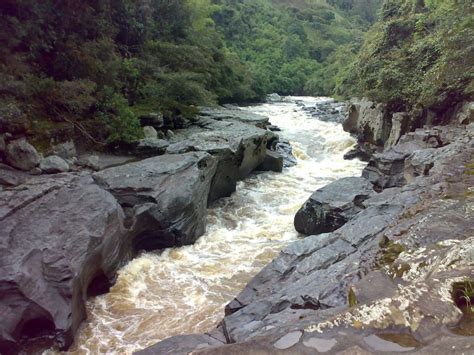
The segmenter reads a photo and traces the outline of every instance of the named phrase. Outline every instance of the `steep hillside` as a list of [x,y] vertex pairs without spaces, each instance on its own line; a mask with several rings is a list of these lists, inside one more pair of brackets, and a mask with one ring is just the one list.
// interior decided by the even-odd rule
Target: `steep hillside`
[[220,7],[213,16],[218,30],[223,33],[227,46],[237,53],[242,61],[250,68],[255,85],[253,90],[259,93],[277,92],[283,94],[329,95],[333,92],[339,72],[353,60],[361,44],[363,33],[374,19],[380,0],[368,1],[365,7],[351,1],[301,0],[296,1],[284,0],[267,0],[247,1],[215,0]]
[[366,96],[376,101],[388,103],[392,111],[427,108],[439,114],[458,103],[474,95],[474,41],[474,9],[469,2],[458,1],[388,0],[383,3],[380,19],[368,33],[363,47],[355,63],[348,72],[338,92],[349,96]]
[[36,2],[5,0],[0,7],[0,20],[3,25],[0,54],[0,133],[8,132],[16,136],[30,135],[38,148],[49,144],[51,140],[62,140],[78,132],[82,139],[97,146],[134,141],[142,135],[137,118],[141,112],[160,111],[170,118],[192,114],[190,105],[207,104],[219,101],[245,100],[257,97],[250,87],[251,78],[236,56],[226,49],[210,18],[213,8],[209,0],[166,1],[162,0],[140,0],[60,2],[50,1]]

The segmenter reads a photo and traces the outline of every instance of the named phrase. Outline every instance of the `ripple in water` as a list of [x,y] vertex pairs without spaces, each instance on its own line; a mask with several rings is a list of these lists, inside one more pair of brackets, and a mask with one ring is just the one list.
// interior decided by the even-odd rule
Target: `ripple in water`
[[[87,305],[88,319],[83,325],[70,353],[84,354],[113,353],[128,354],[154,344],[170,336],[187,333],[200,333],[213,329],[222,318],[225,305],[239,293],[250,279],[272,260],[283,247],[298,237],[293,226],[293,218],[299,208],[314,190],[336,179],[347,176],[359,175],[363,165],[360,161],[346,161],[341,157],[355,142],[338,124],[311,119],[293,102],[248,106],[245,110],[267,115],[273,123],[282,129],[281,135],[291,141],[298,164],[280,174],[270,172],[252,176],[238,185],[237,192],[230,197],[217,202],[209,210],[207,231],[195,245],[142,254],[120,270],[117,282],[109,293],[90,300]],[[324,98],[290,98],[313,102]]]

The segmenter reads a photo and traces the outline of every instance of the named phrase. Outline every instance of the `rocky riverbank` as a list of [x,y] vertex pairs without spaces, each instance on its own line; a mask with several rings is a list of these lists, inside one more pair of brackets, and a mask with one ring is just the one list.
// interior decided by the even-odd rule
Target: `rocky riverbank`
[[[4,163],[0,167],[0,265],[0,312],[2,316],[0,327],[0,353],[7,354],[57,345],[61,350],[69,347],[79,326],[86,316],[85,301],[90,296],[106,292],[113,283],[118,269],[140,251],[192,244],[204,233],[206,225],[206,209],[209,203],[221,197],[228,196],[235,190],[237,182],[255,170],[271,169],[281,171],[285,158],[273,149],[282,144],[276,134],[267,129],[269,118],[230,108],[208,109],[202,108],[199,116],[184,125],[164,122],[161,116],[154,114],[143,117],[144,128],[147,138],[137,143],[129,156],[118,157],[102,155],[77,156],[73,142],[54,146],[44,159],[25,138],[8,133],[2,135],[1,157]],[[291,151],[287,150],[287,157],[291,159]]]
[[185,335],[168,339],[139,353],[141,354],[186,353],[213,354],[336,353],[353,354],[406,352],[423,354],[472,352],[472,338],[474,334],[471,305],[474,295],[474,218],[473,175],[474,129],[472,103],[453,109],[450,116],[439,118],[427,113],[416,116],[407,113],[387,114],[385,106],[363,101],[352,102],[344,128],[358,136],[359,146],[348,158],[361,155],[370,160],[361,177],[339,180],[315,192],[297,214],[294,225],[301,232],[311,235],[293,243],[259,273],[226,308],[226,315],[218,328],[205,335]]

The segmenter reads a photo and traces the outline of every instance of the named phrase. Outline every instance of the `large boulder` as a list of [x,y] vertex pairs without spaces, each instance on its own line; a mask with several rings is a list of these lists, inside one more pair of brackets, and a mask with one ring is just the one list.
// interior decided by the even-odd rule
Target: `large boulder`
[[34,168],[40,164],[41,159],[36,149],[23,138],[9,142],[6,148],[6,159],[9,164],[14,167],[21,170],[28,171]]
[[1,192],[2,207],[0,215],[0,263],[0,313],[2,317],[0,324],[0,350],[2,354],[17,353],[27,340],[37,340],[43,346],[48,342],[53,342],[62,349],[66,349],[73,341],[74,333],[86,316],[85,303],[88,294],[95,294],[106,290],[118,267],[124,259],[127,243],[126,232],[123,226],[123,211],[112,195],[96,185],[90,177],[80,177],[64,174],[53,180],[40,177],[32,179],[23,185]]
[[51,147],[51,153],[60,157],[64,159],[70,159],[76,156],[77,152],[74,141],[70,140],[65,142],[57,144]]
[[106,169],[94,174],[95,180],[104,188],[112,193],[126,210],[128,218],[127,222],[135,236],[133,243],[135,250],[147,250],[192,244],[205,232],[207,201],[212,180],[216,170],[216,159],[204,152],[191,152],[182,154],[165,155]]
[[42,159],[39,166],[42,171],[47,173],[49,174],[60,173],[69,171],[69,165],[65,160],[58,156],[54,155]]
[[372,184],[364,178],[354,177],[347,177],[336,181],[314,192],[297,213],[294,220],[295,229],[302,234],[310,235],[330,232],[339,228],[352,218],[363,209],[362,202],[368,198],[374,193]]

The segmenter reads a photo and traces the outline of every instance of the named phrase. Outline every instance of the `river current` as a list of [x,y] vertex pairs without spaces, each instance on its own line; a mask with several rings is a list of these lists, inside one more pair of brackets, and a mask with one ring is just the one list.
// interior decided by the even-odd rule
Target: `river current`
[[293,218],[299,208],[314,190],[342,177],[360,175],[363,164],[359,161],[343,161],[343,154],[356,142],[342,128],[340,124],[325,122],[312,118],[296,104],[298,100],[309,104],[329,100],[325,98],[289,97],[283,102],[247,107],[243,109],[268,116],[272,124],[281,128],[280,135],[291,142],[298,165],[284,169],[283,173],[266,172],[252,175],[238,185],[237,192],[230,197],[220,200],[209,208],[207,232],[193,245],[156,252],[145,252],[130,262],[119,271],[118,280],[109,293],[89,300],[87,307],[88,319],[83,324],[70,353],[81,354],[113,353],[118,354],[130,354],[171,336],[187,333],[202,333],[214,328],[223,317],[225,305],[243,289],[247,282],[275,257],[284,246],[298,238],[298,234],[293,228]]

